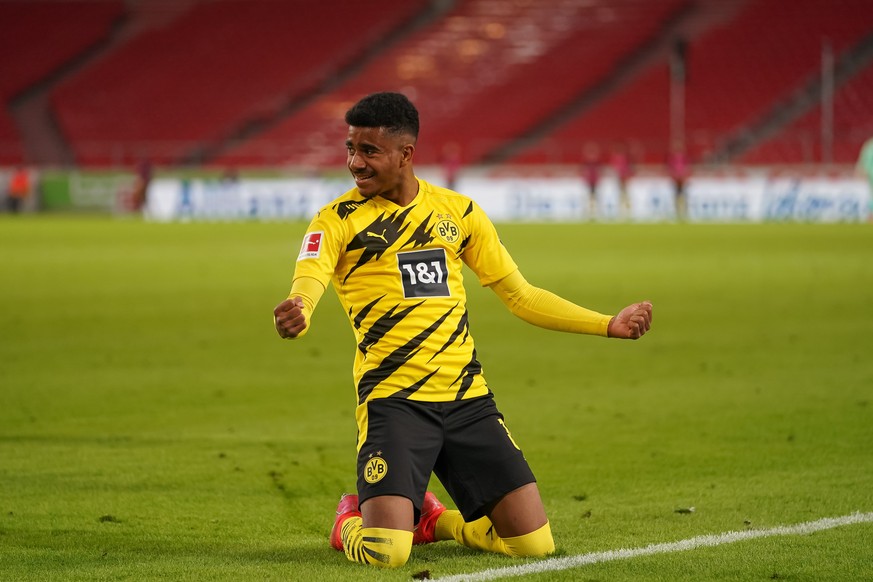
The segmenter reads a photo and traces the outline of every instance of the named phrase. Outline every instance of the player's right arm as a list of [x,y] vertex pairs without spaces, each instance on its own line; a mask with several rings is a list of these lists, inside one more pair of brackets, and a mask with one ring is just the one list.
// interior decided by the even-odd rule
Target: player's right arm
[[311,315],[325,290],[325,286],[315,279],[310,277],[299,277],[293,282],[289,297],[278,305],[274,310],[274,323],[279,336],[285,339],[292,339],[300,337],[306,333]]
[[274,324],[279,336],[288,340],[303,336],[308,329],[312,314],[324,292],[338,261],[342,228],[335,211],[324,208],[314,218],[307,229],[296,264],[291,290],[287,298],[273,309]]

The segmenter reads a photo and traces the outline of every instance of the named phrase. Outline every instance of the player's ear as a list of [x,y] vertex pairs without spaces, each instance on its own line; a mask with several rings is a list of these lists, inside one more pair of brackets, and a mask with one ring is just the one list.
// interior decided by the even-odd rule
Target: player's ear
[[404,145],[401,149],[401,166],[405,166],[411,164],[413,160],[415,149],[415,144],[409,143]]

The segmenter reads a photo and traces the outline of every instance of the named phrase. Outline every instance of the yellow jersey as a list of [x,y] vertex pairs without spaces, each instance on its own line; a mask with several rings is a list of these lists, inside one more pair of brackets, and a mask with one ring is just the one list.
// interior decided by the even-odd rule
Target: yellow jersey
[[485,286],[496,282],[517,270],[517,266],[499,239],[495,228],[481,208],[465,195],[419,180],[419,193],[409,205],[401,207],[382,197],[364,198],[354,188],[320,210],[307,228],[293,278],[312,277],[326,286],[331,280],[357,340],[354,374],[359,406],[372,399],[391,397],[437,402],[479,397],[489,393],[470,333],[462,268],[465,263]]

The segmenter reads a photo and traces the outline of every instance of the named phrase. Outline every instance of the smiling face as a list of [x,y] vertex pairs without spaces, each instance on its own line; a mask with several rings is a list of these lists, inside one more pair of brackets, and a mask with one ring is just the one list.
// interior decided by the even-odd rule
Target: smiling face
[[417,194],[417,185],[412,168],[412,160],[415,149],[414,138],[406,134],[390,132],[383,127],[364,127],[350,126],[346,142],[347,150],[347,165],[354,179],[360,194],[366,198],[381,196],[404,207]]

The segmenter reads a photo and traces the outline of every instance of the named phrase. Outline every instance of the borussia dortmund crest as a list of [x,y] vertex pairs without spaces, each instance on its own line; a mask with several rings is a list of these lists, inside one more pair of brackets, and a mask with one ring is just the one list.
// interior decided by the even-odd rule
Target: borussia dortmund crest
[[364,479],[369,483],[373,484],[378,482],[384,478],[388,470],[387,462],[383,458],[376,456],[367,460],[364,470]]
[[439,237],[448,243],[455,243],[459,238],[460,234],[460,230],[452,220],[441,220],[436,226],[436,231]]

